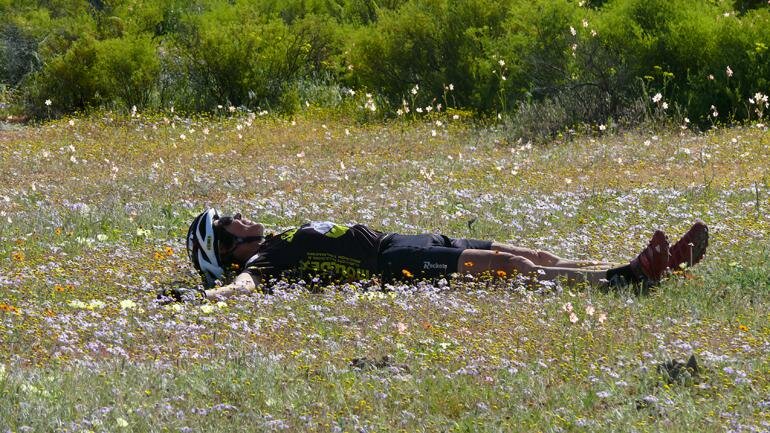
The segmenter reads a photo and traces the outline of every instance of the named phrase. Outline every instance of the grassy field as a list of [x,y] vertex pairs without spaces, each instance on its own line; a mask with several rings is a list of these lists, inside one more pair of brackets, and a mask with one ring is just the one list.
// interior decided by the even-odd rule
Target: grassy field
[[[337,431],[341,432],[486,431],[767,431],[770,427],[770,139],[767,128],[745,127],[694,134],[687,130],[641,132],[532,146],[507,142],[503,132],[441,117],[429,123],[364,126],[337,121],[236,118],[191,120],[176,118],[114,118],[103,116],[0,130],[0,308],[0,431]],[[456,236],[496,239],[582,259],[629,260],[645,245],[654,228],[665,228],[673,243],[698,216],[711,225],[711,245],[705,261],[686,274],[674,275],[645,297],[546,283],[527,288],[521,280],[455,279],[449,282],[412,282],[366,290],[359,284],[347,284],[311,294],[299,284],[278,283],[273,295],[257,294],[220,303],[161,306],[154,302],[155,292],[164,287],[198,283],[187,262],[183,239],[191,218],[209,204],[228,212],[242,211],[276,231],[310,220],[365,223],[377,228],[408,233],[437,231]],[[663,365],[695,354],[700,371],[667,374]]]

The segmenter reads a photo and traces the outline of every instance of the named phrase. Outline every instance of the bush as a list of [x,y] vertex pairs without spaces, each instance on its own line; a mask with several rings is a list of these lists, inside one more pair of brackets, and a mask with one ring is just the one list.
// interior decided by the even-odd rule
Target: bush
[[[572,125],[617,122],[639,115],[638,122],[676,107],[693,120],[709,126],[712,121],[741,121],[759,116],[750,99],[756,92],[770,93],[770,11],[756,0],[701,2],[689,0],[527,0],[265,0],[253,3],[243,0],[73,1],[37,2],[0,0],[0,85],[16,94],[24,94],[31,114],[69,112],[95,106],[173,106],[186,111],[208,111],[221,104],[292,113],[308,104],[358,112],[371,92],[379,110],[362,115],[362,121],[391,116],[396,109],[423,107],[463,109],[484,115],[527,111],[517,118],[534,120],[540,115],[549,117],[542,130],[547,135]],[[54,101],[50,108],[40,105],[47,99]],[[359,92],[351,99],[350,88]]]
[[[430,1],[409,1],[395,11],[382,11],[377,22],[371,26],[361,28],[348,44],[349,63],[353,69],[348,76],[350,86],[367,88],[386,96],[393,105],[400,106],[403,100],[418,106],[438,104],[448,106],[447,87],[450,83],[457,91],[452,94],[451,104],[463,106],[472,105],[484,111],[496,105],[499,77],[493,72],[494,48],[491,41],[498,36],[508,8],[498,2],[483,0],[462,0]],[[409,92],[416,86],[420,89],[417,95]]]
[[[33,77],[32,84],[28,87],[25,99],[27,111],[38,116],[81,110],[97,105],[99,86],[95,66],[98,58],[96,41],[90,38],[85,38],[75,42],[64,54],[49,60],[42,70]],[[51,99],[51,106],[47,107],[44,102]]]
[[42,65],[42,61],[37,53],[37,42],[34,37],[26,33],[18,26],[14,24],[4,25],[0,30],[0,73],[0,83],[5,83],[13,87],[18,85],[31,73],[38,70]]
[[127,108],[135,105],[140,108],[148,106],[152,95],[157,93],[160,65],[155,45],[149,37],[128,36],[124,38],[111,39],[100,42],[97,47],[97,61],[95,67],[95,71],[100,98],[104,101],[111,101],[121,104]]
[[279,19],[255,15],[247,6],[221,4],[211,10],[198,16],[190,17],[176,40],[179,51],[186,62],[191,85],[200,96],[193,105],[196,110],[208,110],[219,104],[228,104],[253,108],[270,106],[280,101],[282,93],[291,89],[298,79],[320,74],[327,68],[333,69],[328,63],[335,53],[335,33],[332,25],[327,19],[311,16],[299,20],[290,26]]

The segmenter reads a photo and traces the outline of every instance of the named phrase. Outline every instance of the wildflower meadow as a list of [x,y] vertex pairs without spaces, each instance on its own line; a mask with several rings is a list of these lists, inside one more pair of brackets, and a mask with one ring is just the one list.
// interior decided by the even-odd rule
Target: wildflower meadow
[[[0,432],[285,431],[385,432],[580,431],[768,431],[770,427],[770,134],[761,123],[694,133],[686,125],[609,135],[602,132],[537,145],[509,140],[498,128],[435,112],[421,119],[369,124],[334,119],[263,116],[237,111],[219,116],[186,118],[173,114],[102,114],[0,129],[0,323]],[[710,225],[711,241],[704,262],[689,270],[677,270],[646,296],[627,291],[605,293],[594,287],[566,287],[556,280],[533,285],[518,278],[457,278],[437,281],[406,280],[396,284],[353,282],[308,291],[303,281],[273,281],[273,294],[255,293],[223,301],[162,305],[155,300],[158,289],[199,284],[185,254],[184,237],[192,217],[208,206],[245,214],[276,232],[313,219],[363,223],[384,231],[427,232],[495,240],[551,251],[564,257],[627,262],[643,248],[654,228],[663,228],[674,242],[697,217]],[[697,366],[684,366],[693,355]]]

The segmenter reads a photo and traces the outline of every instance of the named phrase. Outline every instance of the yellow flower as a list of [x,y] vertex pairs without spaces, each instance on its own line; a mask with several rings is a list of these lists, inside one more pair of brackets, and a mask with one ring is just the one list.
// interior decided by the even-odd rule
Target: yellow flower
[[136,303],[133,301],[128,299],[120,301],[120,305],[121,309],[131,309],[135,307],[136,307]]
[[402,269],[402,274],[407,278],[412,278],[413,276],[413,275],[410,271],[406,269]]
[[743,332],[748,332],[749,330],[749,328],[745,325],[741,324],[740,326],[739,324],[739,330]]
[[122,417],[118,417],[116,420],[117,427],[124,428],[128,426],[128,422],[123,418]]

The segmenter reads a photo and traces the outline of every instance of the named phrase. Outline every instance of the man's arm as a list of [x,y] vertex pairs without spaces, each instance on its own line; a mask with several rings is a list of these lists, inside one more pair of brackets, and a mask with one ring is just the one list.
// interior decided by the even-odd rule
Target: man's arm
[[232,283],[219,287],[210,289],[205,291],[207,298],[212,299],[224,299],[235,295],[251,293],[256,287],[259,282],[259,277],[255,276],[248,272],[243,272],[238,274]]

